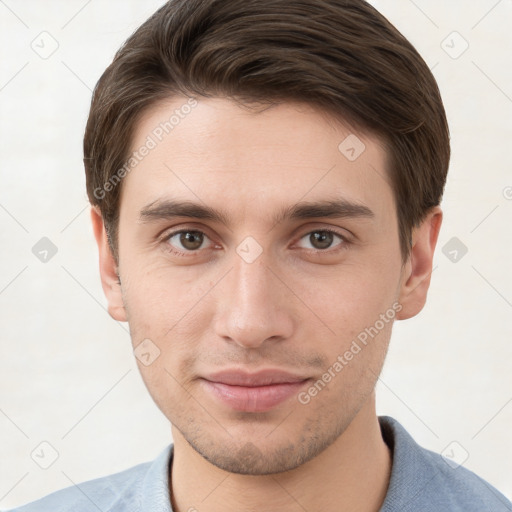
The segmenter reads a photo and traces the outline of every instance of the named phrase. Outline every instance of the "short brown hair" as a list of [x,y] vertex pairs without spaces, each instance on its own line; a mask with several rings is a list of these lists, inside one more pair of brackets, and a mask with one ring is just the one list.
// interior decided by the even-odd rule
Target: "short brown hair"
[[406,260],[410,252],[412,228],[420,224],[430,208],[440,203],[446,179],[450,155],[448,124],[437,84],[428,66],[407,39],[365,0],[172,0],[164,5],[134,32],[121,48],[96,85],[84,138],[84,159],[88,194],[91,204],[100,208],[113,254],[117,262],[120,185],[105,187],[126,163],[135,127],[142,114],[157,102],[175,95],[212,97],[223,96],[245,104],[256,103],[268,104],[290,101],[304,102],[340,119],[380,137],[387,149],[389,179],[395,196],[402,261]]

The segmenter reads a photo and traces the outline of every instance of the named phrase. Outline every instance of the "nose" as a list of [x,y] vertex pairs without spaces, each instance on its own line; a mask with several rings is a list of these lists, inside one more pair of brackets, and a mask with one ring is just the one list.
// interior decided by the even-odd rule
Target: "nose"
[[235,343],[244,348],[258,348],[266,342],[276,342],[290,337],[293,331],[294,326],[291,308],[292,304],[286,288],[267,265],[262,255],[251,264],[234,255],[234,266],[227,276],[222,287],[218,292],[222,295],[218,302],[219,306],[214,323],[216,334],[224,339]]

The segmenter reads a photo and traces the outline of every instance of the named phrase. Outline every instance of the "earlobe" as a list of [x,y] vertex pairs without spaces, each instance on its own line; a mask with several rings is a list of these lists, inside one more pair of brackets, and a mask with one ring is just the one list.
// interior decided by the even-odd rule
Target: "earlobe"
[[429,212],[422,223],[416,228],[413,231],[411,252],[408,260],[403,268],[399,300],[402,306],[401,312],[397,313],[396,319],[403,320],[415,316],[422,310],[425,304],[430,283],[432,268],[433,257],[442,221],[443,212],[439,206],[435,206],[429,210]]
[[98,207],[93,206],[91,209],[91,219],[95,238],[98,246],[99,256],[99,265],[102,287],[108,302],[108,311],[112,318],[118,321],[127,321],[127,317],[122,296],[122,292],[118,272],[118,268],[112,253],[108,240],[102,216]]

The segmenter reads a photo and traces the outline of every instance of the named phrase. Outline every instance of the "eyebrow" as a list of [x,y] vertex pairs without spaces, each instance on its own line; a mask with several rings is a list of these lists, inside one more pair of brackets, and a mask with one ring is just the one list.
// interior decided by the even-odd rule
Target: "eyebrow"
[[[334,200],[323,200],[312,202],[300,202],[294,205],[282,208],[272,219],[275,225],[287,220],[304,220],[316,218],[364,218],[371,219],[375,218],[374,212],[367,206],[341,198]],[[216,210],[206,205],[189,201],[180,201],[169,199],[157,200],[145,206],[140,212],[140,222],[147,223],[162,220],[170,220],[176,217],[182,217],[213,221],[229,226],[229,216],[225,210]]]

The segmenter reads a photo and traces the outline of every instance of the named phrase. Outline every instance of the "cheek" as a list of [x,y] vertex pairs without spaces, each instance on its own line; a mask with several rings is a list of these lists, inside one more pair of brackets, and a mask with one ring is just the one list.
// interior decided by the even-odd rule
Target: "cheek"
[[162,262],[155,264],[134,261],[132,265],[125,264],[123,278],[123,298],[131,327],[136,326],[139,330],[148,331],[160,338],[164,337],[180,323],[189,317],[200,304],[202,297],[206,296],[215,282],[207,279],[196,271],[192,272],[190,268],[171,268],[168,263]]
[[[129,325],[134,346],[136,338],[145,340],[133,349],[139,370],[145,385],[154,401],[167,417],[174,411],[187,409],[187,404],[191,397],[189,391],[192,381],[193,373],[191,367],[199,355],[198,346],[190,336],[180,324],[171,333],[167,327],[164,332],[159,326],[148,323],[145,317],[143,323]],[[147,327],[141,331],[142,325]]]
[[399,268],[389,268],[380,264],[373,267],[365,262],[359,262],[354,264],[332,268],[322,274],[304,274],[297,276],[289,275],[290,288],[296,290],[303,303],[303,308],[308,318],[313,318],[309,312],[315,312],[319,328],[323,324],[323,332],[338,339],[346,340],[357,335],[361,330],[372,325],[393,306],[398,296]]
[[322,392],[322,398],[318,401],[323,402],[333,397],[346,404],[354,403],[355,396],[366,396],[373,388],[382,367],[390,340],[393,322],[401,306],[396,300],[398,271],[376,268],[361,263],[361,267],[354,265],[339,272],[337,278],[326,282],[322,292],[310,293],[305,300],[330,330],[323,328],[320,322],[315,323],[323,330],[312,329],[313,323],[309,325],[307,338],[313,339],[316,333],[316,350],[320,351],[327,364],[320,376],[319,388],[326,383],[332,394]]
[[376,326],[373,324],[363,328],[356,334],[349,336],[347,332],[342,333],[334,342],[323,350],[329,353],[326,359],[328,362],[321,373],[312,382],[298,397],[299,403],[306,407],[305,411],[317,410],[319,415],[324,415],[324,411],[334,409],[333,414],[337,421],[341,418],[353,417],[373,390],[384,363],[392,328],[392,319],[387,322],[383,321]]

